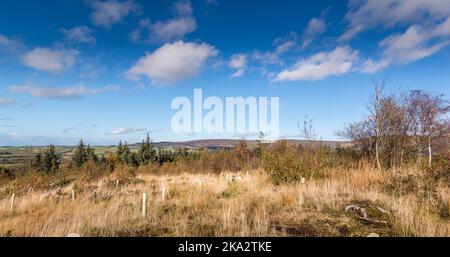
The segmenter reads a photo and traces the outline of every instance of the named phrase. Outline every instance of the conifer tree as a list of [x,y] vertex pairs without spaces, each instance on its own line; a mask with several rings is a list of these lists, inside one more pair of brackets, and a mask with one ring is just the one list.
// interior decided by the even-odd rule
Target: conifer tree
[[33,166],[39,171],[47,174],[54,173],[59,169],[60,161],[60,157],[56,152],[54,145],[49,145],[45,150],[37,154],[33,163]]
[[138,152],[138,158],[140,163],[145,165],[156,160],[156,151],[152,142],[150,139],[149,135],[147,132],[147,137],[145,141],[143,140]]
[[73,165],[78,168],[88,161],[98,162],[98,158],[95,153],[95,149],[90,147],[90,145],[86,146],[82,140],[80,140],[80,142],[77,147],[72,158],[72,165]]

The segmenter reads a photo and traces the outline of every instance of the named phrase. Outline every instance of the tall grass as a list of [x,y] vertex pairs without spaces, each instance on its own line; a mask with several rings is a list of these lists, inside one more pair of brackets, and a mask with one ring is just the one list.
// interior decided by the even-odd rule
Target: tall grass
[[[226,172],[219,174],[206,173],[198,174],[187,173],[173,174],[150,174],[146,172],[118,176],[123,170],[112,173],[93,180],[85,180],[77,185],[75,202],[71,201],[70,192],[76,182],[66,185],[61,192],[59,198],[51,198],[40,199],[44,190],[31,191],[21,194],[17,197],[15,209],[10,211],[10,197],[4,197],[0,202],[0,236],[64,236],[70,233],[78,233],[84,236],[365,236],[373,232],[386,236],[450,236],[450,224],[447,218],[440,216],[436,205],[412,192],[405,194],[394,194],[385,187],[391,179],[392,174],[374,169],[370,164],[362,163],[359,167],[352,169],[331,168],[323,170],[324,175],[319,178],[312,178],[303,183],[275,186],[264,171],[259,169],[251,170],[247,178],[246,172],[241,172],[242,179],[234,182],[226,181]],[[387,224],[369,224],[344,211],[344,207],[355,203],[369,203],[389,210],[389,218]],[[143,219],[140,210],[142,192],[148,195],[148,215]],[[439,185],[439,193],[448,207],[449,199],[448,186]],[[163,185],[168,189],[167,198],[163,202],[160,189]],[[96,199],[91,198],[94,188],[97,193]],[[120,179],[119,188],[115,184],[116,179]],[[234,175],[238,173],[229,173],[229,179]],[[400,175],[413,171],[405,170]]]

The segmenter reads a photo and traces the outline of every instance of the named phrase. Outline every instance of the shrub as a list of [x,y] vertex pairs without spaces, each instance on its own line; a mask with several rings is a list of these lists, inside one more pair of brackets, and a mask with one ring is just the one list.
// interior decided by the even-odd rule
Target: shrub
[[9,179],[13,177],[13,175],[11,171],[6,167],[0,166],[0,180],[5,179]]
[[129,165],[121,164],[120,164],[116,166],[112,174],[115,179],[124,179],[128,178],[135,177],[136,173],[136,168]]
[[291,146],[285,141],[281,141],[276,143],[272,148],[265,149],[262,155],[262,166],[269,176],[273,183],[277,185],[282,184],[289,184],[294,183],[300,181],[302,177],[306,177],[309,176],[309,172],[306,170],[306,166],[304,161],[300,157],[300,155],[295,147]]
[[425,169],[428,175],[435,181],[441,181],[450,185],[450,159],[447,157],[442,155],[438,155],[433,158],[433,161],[431,167],[426,167]]

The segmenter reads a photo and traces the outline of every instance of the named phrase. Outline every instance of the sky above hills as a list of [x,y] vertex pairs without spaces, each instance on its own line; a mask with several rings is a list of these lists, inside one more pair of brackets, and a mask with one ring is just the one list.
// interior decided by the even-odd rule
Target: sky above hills
[[344,124],[359,119],[366,111],[367,101],[371,94],[371,81],[387,77],[387,91],[402,89],[423,89],[448,95],[450,80],[450,0],[407,0],[291,1],[194,0],[190,1],[88,0],[1,0],[0,5],[0,145],[74,144],[81,138],[94,145],[113,144],[119,141],[138,142],[149,132],[154,141],[175,141],[205,138],[255,138],[255,135],[224,133],[175,133],[171,131],[170,121],[175,111],[170,108],[172,98],[179,96],[193,97],[194,88],[202,88],[204,96],[216,96],[221,98],[237,96],[280,97],[280,136],[284,138],[298,138],[297,123],[307,115],[314,120],[314,127],[320,139],[338,139],[335,132],[343,128]]

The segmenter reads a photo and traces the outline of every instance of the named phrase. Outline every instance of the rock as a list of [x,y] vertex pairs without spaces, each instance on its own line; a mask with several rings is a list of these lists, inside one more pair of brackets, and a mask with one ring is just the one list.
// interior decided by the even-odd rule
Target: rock
[[350,212],[356,215],[357,218],[371,223],[378,224],[387,224],[389,219],[389,212],[386,210],[378,206],[367,204],[357,205],[359,204],[354,204],[345,207],[345,212]]
[[376,233],[370,233],[370,234],[366,236],[368,237],[380,237],[380,235]]
[[231,180],[234,182],[235,181],[239,181],[243,180],[243,177],[238,175],[233,175]]
[[81,237],[80,234],[76,233],[68,233],[66,237]]

